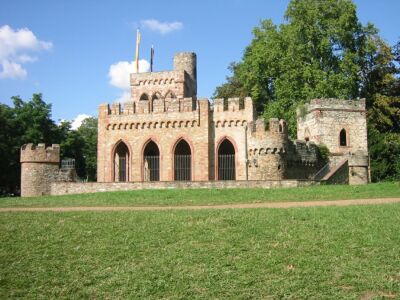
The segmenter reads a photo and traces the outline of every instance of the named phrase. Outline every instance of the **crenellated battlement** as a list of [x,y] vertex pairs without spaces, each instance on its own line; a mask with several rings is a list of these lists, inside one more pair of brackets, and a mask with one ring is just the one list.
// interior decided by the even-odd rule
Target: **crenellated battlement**
[[288,129],[286,121],[282,119],[273,118],[269,119],[268,128],[266,128],[264,118],[259,118],[255,121],[251,122],[250,127],[250,134],[253,138],[261,140],[270,139],[278,139],[282,142],[288,138]]
[[187,98],[170,98],[162,99],[146,100],[142,100],[138,102],[130,102],[122,103],[116,102],[110,105],[105,103],[99,106],[99,115],[105,117],[105,116],[134,115],[163,114],[164,113],[189,112],[197,111],[199,106],[198,102],[195,98],[189,97]]
[[36,145],[32,143],[28,143],[30,144],[25,144],[21,147],[20,160],[21,163],[31,162],[44,163],[51,163],[58,164],[60,161],[60,147],[58,144],[54,144],[51,146],[47,147],[42,143]]
[[364,98],[359,100],[347,100],[327,98],[320,99],[313,99],[308,103],[301,107],[297,108],[297,117],[303,118],[305,114],[315,111],[344,111],[361,112],[365,112],[366,106],[366,101]]
[[237,97],[233,98],[230,98],[226,99],[220,98],[214,99],[213,106],[214,116],[217,116],[226,112],[230,112],[247,111],[253,111],[253,102],[251,98],[247,97],[243,100]]

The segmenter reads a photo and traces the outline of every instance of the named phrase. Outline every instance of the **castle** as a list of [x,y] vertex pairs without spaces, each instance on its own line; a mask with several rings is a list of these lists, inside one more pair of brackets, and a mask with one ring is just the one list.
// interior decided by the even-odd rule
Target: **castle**
[[[100,104],[98,118],[97,184],[83,183],[77,184],[63,176],[58,168],[59,150],[56,145],[48,149],[26,145],[21,148],[22,178],[22,196],[106,190],[148,187],[180,187],[179,182],[185,182],[192,186],[214,182],[213,186],[227,186],[222,182],[230,182],[231,186],[257,186],[274,186],[270,182],[279,182],[279,186],[290,186],[289,182],[313,182],[323,180],[327,182],[357,184],[368,183],[369,177],[365,100],[315,99],[297,111],[297,140],[290,140],[285,120],[270,119],[266,127],[264,120],[258,118],[251,98],[214,99],[212,103],[207,99],[197,98],[197,70],[196,53],[179,53],[174,56],[173,71],[134,73],[130,75],[131,98],[128,103]],[[330,150],[329,163],[323,161],[317,145],[324,145]],[[38,174],[45,174],[42,178],[44,182],[37,183]],[[45,189],[46,184],[55,188]]]

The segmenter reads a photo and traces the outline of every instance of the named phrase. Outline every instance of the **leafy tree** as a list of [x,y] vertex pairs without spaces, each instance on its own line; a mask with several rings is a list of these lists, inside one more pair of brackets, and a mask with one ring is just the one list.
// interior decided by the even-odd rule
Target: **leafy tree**
[[0,108],[0,154],[2,158],[1,167],[0,194],[18,194],[20,183],[20,148],[23,144],[30,143],[42,143],[51,144],[57,142],[57,137],[58,129],[51,117],[51,105],[44,102],[41,94],[33,94],[32,100],[25,102],[19,97],[12,97],[14,107],[10,107],[1,103]]
[[362,96],[367,98],[368,120],[368,139],[371,162],[372,180],[377,181],[386,179],[395,180],[400,180],[400,86],[398,62],[399,62],[399,43],[393,47],[388,46],[385,42],[378,38],[373,40],[374,54],[369,58],[367,67],[364,73],[365,78],[362,92]]
[[[245,50],[242,61],[234,65],[232,77],[228,78],[228,82],[217,88],[214,94],[215,97],[246,94],[252,97],[259,112],[264,114],[265,118],[275,117],[284,118],[289,122],[290,136],[295,136],[296,126],[295,108],[300,104],[319,97],[356,98],[360,95],[361,78],[359,74],[367,62],[369,47],[368,41],[376,34],[376,29],[371,25],[363,26],[357,18],[355,5],[349,0],[328,0],[324,1],[308,0],[294,0],[289,3],[285,16],[286,22],[278,27],[273,24],[271,20],[262,21],[260,25],[253,30],[254,37],[250,44]],[[222,91],[232,92],[232,95],[228,95]]]
[[77,131],[81,137],[84,143],[82,150],[82,154],[85,161],[85,178],[90,181],[95,181],[97,177],[97,129],[98,123],[97,118],[90,117],[85,119]]
[[246,49],[240,62],[231,64],[232,76],[228,77],[226,83],[216,88],[214,97],[251,96],[255,102],[258,112],[266,118],[277,117],[286,119],[289,123],[289,133],[293,138],[296,134],[296,107],[314,98],[331,98],[354,99],[365,97],[367,101],[369,138],[369,145],[371,157],[372,177],[376,180],[400,178],[399,152],[400,116],[400,82],[399,78],[400,52],[400,40],[395,47],[388,46],[379,36],[375,27],[371,23],[364,26],[358,20],[354,3],[350,0],[291,0],[285,14],[285,23],[278,26],[274,25],[271,20],[265,20],[253,29],[253,39]]

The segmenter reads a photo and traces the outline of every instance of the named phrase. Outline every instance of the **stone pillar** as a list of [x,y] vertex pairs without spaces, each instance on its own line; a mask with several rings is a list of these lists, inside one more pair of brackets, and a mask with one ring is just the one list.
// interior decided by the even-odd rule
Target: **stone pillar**
[[352,185],[357,185],[366,184],[369,182],[368,165],[369,167],[368,154],[362,151],[357,151],[354,153],[350,154],[348,162],[349,168],[349,184]]

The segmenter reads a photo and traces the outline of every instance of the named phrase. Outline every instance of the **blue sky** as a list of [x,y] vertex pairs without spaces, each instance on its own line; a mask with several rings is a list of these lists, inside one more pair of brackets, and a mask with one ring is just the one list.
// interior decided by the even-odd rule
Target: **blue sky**
[[[217,85],[221,84],[229,73],[227,69],[230,62],[240,60],[243,50],[252,38],[251,31],[262,19],[271,18],[277,25],[283,21],[283,15],[289,0],[267,0],[261,1],[244,0],[160,1],[82,1],[2,0],[0,15],[0,61],[0,103],[11,104],[10,96],[18,95],[25,99],[30,98],[33,93],[39,92],[43,93],[45,101],[53,104],[53,119],[74,119],[78,114],[96,115],[98,104],[106,102],[112,102],[124,95],[124,85],[119,78],[110,78],[110,66],[115,65],[113,76],[121,76],[134,58],[136,28],[141,27],[141,58],[149,60],[150,47],[153,43],[155,47],[155,71],[172,69],[173,54],[182,51],[193,51],[197,53],[198,65],[198,95],[202,97],[210,97]],[[375,24],[386,41],[393,45],[400,37],[400,19],[397,15],[400,10],[400,0],[357,0],[358,15],[363,24],[369,21]]]

